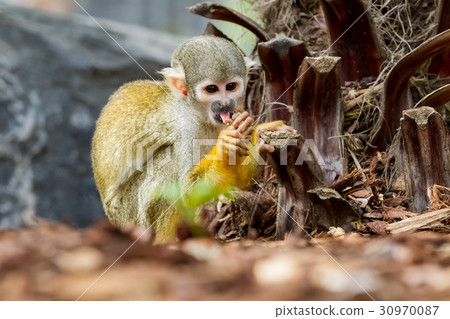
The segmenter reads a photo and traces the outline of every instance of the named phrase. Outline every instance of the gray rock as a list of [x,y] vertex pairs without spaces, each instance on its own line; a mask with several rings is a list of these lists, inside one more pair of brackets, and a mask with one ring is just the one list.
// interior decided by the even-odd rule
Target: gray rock
[[50,16],[37,11],[13,7],[0,3],[0,228],[8,228],[31,224],[35,215],[57,220],[63,220],[82,227],[90,224],[104,214],[92,175],[90,156],[90,145],[95,126],[95,121],[101,109],[105,105],[110,94],[124,82],[152,77],[159,78],[156,72],[168,64],[172,52],[183,39],[144,28],[99,20],[100,28],[91,18],[79,16],[67,19]]
[[[76,1],[84,8],[82,9],[75,5],[74,9],[81,13],[85,10],[94,16],[132,24],[138,24],[147,27],[177,34],[181,34],[191,36],[202,33],[206,26],[208,20],[192,14],[185,10],[186,7],[194,5],[202,1],[196,0],[126,0],[116,1],[112,4],[111,0],[85,0],[81,1]],[[225,2],[217,0],[213,2]]]

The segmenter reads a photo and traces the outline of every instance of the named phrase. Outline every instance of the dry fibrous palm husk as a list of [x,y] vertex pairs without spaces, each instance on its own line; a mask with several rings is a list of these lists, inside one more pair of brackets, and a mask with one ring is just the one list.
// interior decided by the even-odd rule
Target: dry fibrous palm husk
[[264,23],[266,31],[273,37],[277,35],[281,35],[299,40],[304,41],[313,55],[318,54],[328,48],[328,42],[326,26],[321,13],[318,0],[299,0],[295,1],[275,0],[254,0],[253,3],[255,9],[259,14]]
[[[436,12],[437,0],[408,1],[404,0],[389,0],[375,1],[371,0],[364,2],[373,20],[375,31],[380,40],[385,56],[385,62],[378,78],[366,79],[365,81],[346,83],[343,96],[345,104],[354,104],[351,108],[346,108],[344,131],[348,133],[344,138],[348,147],[360,161],[364,161],[364,155],[370,133],[379,115],[379,107],[382,102],[382,91],[374,88],[383,83],[389,71],[401,57],[435,34],[436,30]],[[329,48],[329,39],[322,13],[318,0],[300,0],[294,1],[272,0],[253,0],[254,8],[259,14],[265,25],[265,29],[271,36],[282,35],[304,41],[310,50],[312,55],[319,55]],[[441,86],[445,80],[429,80],[425,73],[426,68],[421,68],[412,79],[412,91],[413,99],[417,102],[420,98]],[[355,103],[351,103],[362,94],[364,96]],[[363,34],[360,41],[364,41]]]
[[[390,71],[400,59],[436,34],[438,21],[437,14],[438,0],[380,0],[363,0],[372,21],[374,30],[383,51],[383,64],[379,75],[358,81],[342,83],[343,108],[345,113],[343,134],[339,138],[343,139],[348,160],[348,172],[357,169],[367,169],[373,161],[373,154],[369,154],[369,143],[375,124],[379,120],[385,86],[385,81]],[[252,2],[262,21],[266,32],[272,37],[286,36],[305,42],[312,56],[319,56],[329,54],[330,41],[325,21],[319,0],[294,0],[290,1],[276,0],[242,0]],[[428,74],[428,62],[416,71],[410,79],[413,105],[426,95],[449,82],[448,78],[438,79],[436,75]],[[398,178],[399,172],[393,156],[398,135],[385,151],[378,154],[380,164],[371,176],[379,181],[383,180],[383,185],[379,185],[380,196],[389,189],[389,185]],[[267,102],[265,80],[257,76],[264,74],[261,69],[254,69],[253,83],[248,90],[253,94],[253,107],[257,109],[256,114],[267,114]],[[388,198],[402,195],[404,191],[398,193],[387,193]],[[365,36],[361,33],[361,42]]]

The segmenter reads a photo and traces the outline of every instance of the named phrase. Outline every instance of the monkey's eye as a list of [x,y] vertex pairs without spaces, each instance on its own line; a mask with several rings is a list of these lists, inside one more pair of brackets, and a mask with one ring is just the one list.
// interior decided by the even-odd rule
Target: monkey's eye
[[217,86],[215,85],[208,85],[205,89],[207,92],[212,94],[213,93],[217,92],[219,90]]
[[236,87],[236,83],[232,82],[233,83],[228,83],[226,86],[226,90],[229,91],[233,91]]

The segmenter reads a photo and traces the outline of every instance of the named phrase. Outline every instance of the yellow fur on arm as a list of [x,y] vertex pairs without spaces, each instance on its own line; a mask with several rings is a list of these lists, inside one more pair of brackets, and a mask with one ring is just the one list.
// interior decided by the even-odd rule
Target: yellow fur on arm
[[[215,146],[208,155],[201,159],[198,165],[195,166],[188,176],[185,184],[186,192],[184,199],[185,204],[190,207],[199,206],[212,199],[216,196],[220,194],[226,193],[229,189],[237,184],[237,180],[235,168],[225,165],[225,161],[223,159],[219,159],[216,153],[216,146]],[[201,189],[205,190],[209,190],[209,196],[204,197],[199,195],[199,190],[201,193]]]
[[[207,156],[203,158],[197,166],[189,173],[187,180],[187,186],[197,184],[192,189],[192,191],[188,191],[184,201],[190,206],[198,206],[211,199],[216,195],[225,193],[234,187],[241,189],[249,189],[254,183],[254,179],[258,173],[260,167],[255,157],[258,156],[259,149],[257,145],[258,136],[255,131],[248,146],[250,150],[248,156],[237,156],[235,163],[231,163],[227,155],[220,159],[217,153],[217,146],[215,146]],[[196,198],[195,194],[199,187],[211,188],[211,198],[201,198],[205,201],[201,202]]]
[[237,179],[237,183],[233,185],[241,189],[247,189],[251,187],[255,182],[255,178],[257,178],[265,161],[261,156],[258,143],[259,143],[259,135],[262,130],[266,130],[271,131],[284,124],[282,120],[267,123],[259,124],[254,130],[250,142],[248,143],[249,151],[249,156],[239,158],[238,164],[236,168]]
[[259,165],[255,156],[259,156],[258,149],[257,145],[252,142],[248,144],[250,150],[248,156],[238,158],[238,164],[236,167],[236,177],[237,177],[235,186],[239,188],[244,190],[248,189],[255,183],[254,178],[256,178],[260,170],[261,166]]

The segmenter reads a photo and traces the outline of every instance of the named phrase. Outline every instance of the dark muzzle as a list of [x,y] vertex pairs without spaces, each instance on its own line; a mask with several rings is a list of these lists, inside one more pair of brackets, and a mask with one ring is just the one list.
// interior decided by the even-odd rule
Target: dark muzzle
[[211,105],[211,109],[213,113],[218,114],[226,112],[231,113],[231,114],[234,113],[236,107],[236,103],[234,99],[231,99],[229,103],[227,104],[222,104],[218,101],[213,102]]

